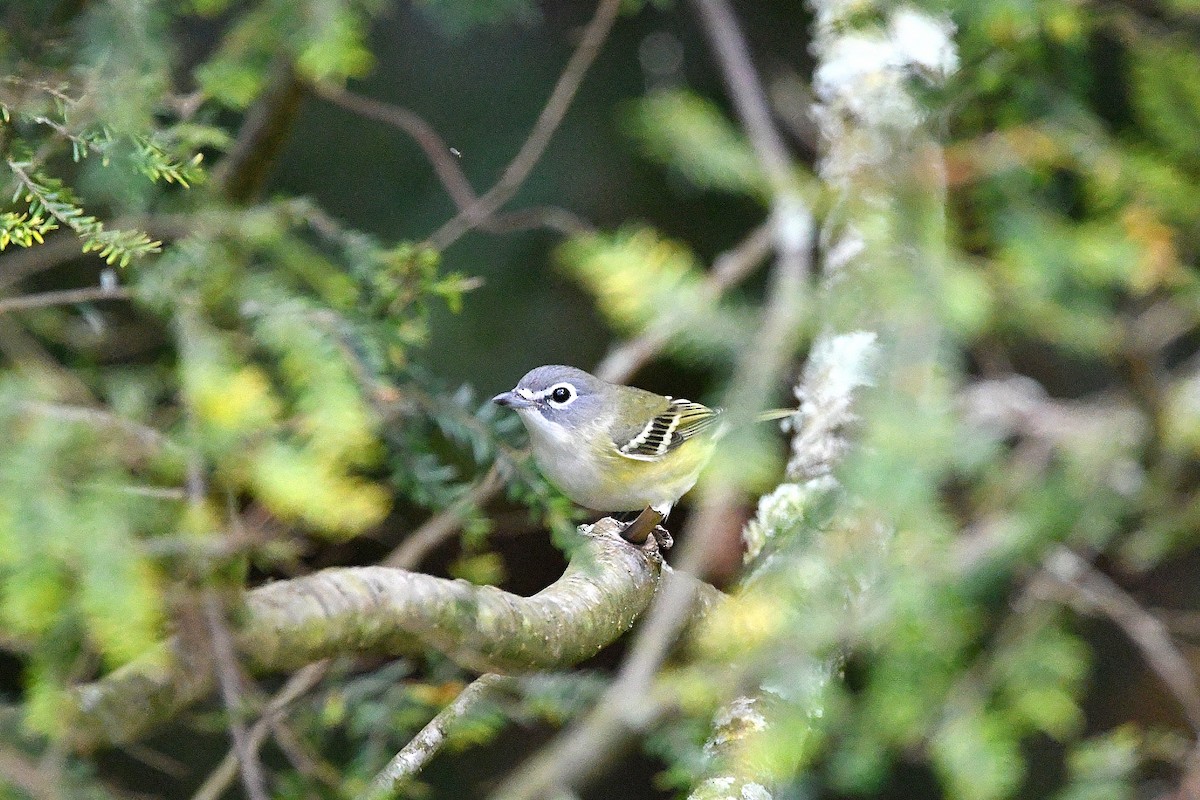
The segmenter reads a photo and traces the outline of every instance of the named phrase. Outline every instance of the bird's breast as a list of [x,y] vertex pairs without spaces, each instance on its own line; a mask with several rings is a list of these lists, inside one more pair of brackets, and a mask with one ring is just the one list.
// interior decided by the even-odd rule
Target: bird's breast
[[571,500],[586,507],[602,512],[635,511],[650,505],[672,504],[692,487],[706,458],[689,441],[667,458],[650,461],[633,459],[620,454],[602,428],[590,427],[573,432],[536,414],[531,414],[526,418],[535,460],[546,478]]

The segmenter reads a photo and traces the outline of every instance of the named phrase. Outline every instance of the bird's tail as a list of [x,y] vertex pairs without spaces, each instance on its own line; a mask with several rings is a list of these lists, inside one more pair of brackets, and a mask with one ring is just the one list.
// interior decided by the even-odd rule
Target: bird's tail
[[798,409],[788,408],[778,408],[762,412],[756,416],[756,422],[764,422],[782,419],[794,415],[798,413]]

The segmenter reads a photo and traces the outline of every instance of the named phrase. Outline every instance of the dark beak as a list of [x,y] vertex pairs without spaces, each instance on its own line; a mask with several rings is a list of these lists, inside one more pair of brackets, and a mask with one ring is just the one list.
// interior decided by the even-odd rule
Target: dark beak
[[509,391],[496,395],[491,401],[499,405],[515,409],[529,408],[532,404],[530,401],[519,395],[514,391]]

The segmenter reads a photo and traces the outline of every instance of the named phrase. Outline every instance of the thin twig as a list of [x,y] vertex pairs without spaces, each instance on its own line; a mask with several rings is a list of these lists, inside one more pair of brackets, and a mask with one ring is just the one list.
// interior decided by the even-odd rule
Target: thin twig
[[579,45],[568,61],[534,127],[517,154],[491,189],[446,223],[429,238],[434,249],[442,250],[495,213],[515,194],[541,157],[571,104],[583,78],[598,54],[612,27],[621,5],[621,0],[600,0],[596,13],[585,29]]
[[557,232],[565,236],[571,236],[594,233],[596,229],[591,223],[573,212],[557,206],[536,206],[503,213],[495,214],[479,227],[486,232],[500,234],[535,229],[545,229]]
[[[269,701],[261,717],[252,725],[247,734],[246,745],[250,754],[257,754],[271,729],[272,722],[281,716],[286,707],[316,686],[328,672],[331,662],[327,659],[309,665],[296,672]],[[218,800],[238,776],[239,757],[236,750],[231,750],[198,790],[192,795],[192,800]]]
[[380,563],[384,566],[409,569],[415,568],[423,561],[427,554],[458,531],[470,510],[481,506],[498,493],[505,485],[498,466],[493,466],[483,478],[454,503],[433,516],[405,539]]
[[[23,401],[18,406],[24,411],[66,422],[82,423],[98,428],[115,430],[131,438],[147,449],[155,452],[164,450],[181,451],[180,446],[155,428],[121,416],[104,409],[73,405],[32,401]],[[161,487],[145,487],[149,489],[158,489]]]
[[133,296],[131,290],[125,287],[103,287],[97,286],[57,291],[0,299],[0,314],[6,313],[101,300],[127,300]]
[[251,747],[248,732],[241,718],[241,695],[239,687],[240,679],[235,648],[231,634],[225,622],[223,609],[213,590],[205,590],[203,599],[204,611],[209,630],[214,660],[214,666],[222,700],[229,718],[228,723],[243,785],[251,800],[268,800],[265,777],[255,749]]
[[121,746],[120,750],[133,759],[170,777],[181,780],[190,776],[192,770],[180,760],[140,743],[127,743]]
[[1152,670],[1156,673],[1179,703],[1194,731],[1200,736],[1200,688],[1188,660],[1173,643],[1165,625],[1108,577],[1067,547],[1058,547],[1045,562],[1044,575],[1053,582],[1058,590],[1065,592],[1066,600],[1081,613],[1104,615],[1120,628],[1136,646]]
[[[419,146],[432,166],[437,177],[459,212],[466,212],[480,199],[456,160],[450,154],[450,148],[433,127],[419,115],[407,108],[355,94],[333,84],[321,84],[316,87],[317,95],[350,112],[394,127],[408,134]],[[552,206],[541,206],[494,215],[478,222],[478,227],[491,233],[504,233],[539,228],[546,228],[569,236],[592,231],[593,227],[579,216],[565,209]]]
[[321,758],[294,732],[281,715],[277,715],[268,722],[273,738],[289,762],[297,772],[322,783],[330,789],[339,790],[342,784],[342,776],[334,766]]
[[749,49],[735,17],[726,0],[693,0],[704,31],[719,62],[731,99],[760,164],[772,186],[773,193],[777,195],[795,191],[792,160],[772,118],[768,101],[752,62]]
[[405,783],[415,777],[441,749],[451,728],[465,716],[476,705],[494,694],[497,690],[514,684],[513,678],[496,674],[484,674],[462,690],[453,702],[444,707],[425,727],[404,746],[374,778],[369,788],[362,796],[361,800],[382,800],[393,797]]
[[355,94],[333,84],[323,83],[316,86],[317,95],[354,114],[398,128],[407,134],[418,144],[433,168],[439,180],[458,209],[464,209],[477,200],[477,195],[458,163],[450,154],[449,147],[432,126],[421,117],[409,109]]

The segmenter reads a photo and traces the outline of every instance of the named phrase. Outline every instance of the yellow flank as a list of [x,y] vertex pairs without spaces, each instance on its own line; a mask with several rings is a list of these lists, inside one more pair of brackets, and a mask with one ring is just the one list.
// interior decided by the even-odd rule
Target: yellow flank
[[603,493],[615,497],[625,493],[630,504],[620,510],[637,510],[649,505],[672,504],[693,487],[704,467],[712,456],[716,441],[713,436],[699,436],[686,441],[661,458],[648,460],[629,457],[612,448],[606,455],[606,485]]

